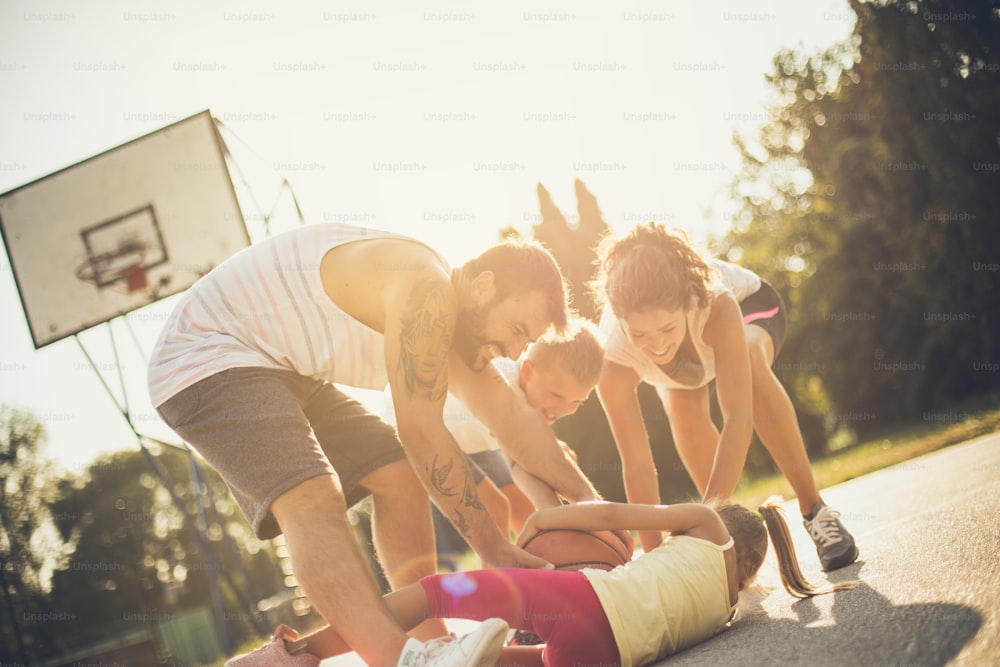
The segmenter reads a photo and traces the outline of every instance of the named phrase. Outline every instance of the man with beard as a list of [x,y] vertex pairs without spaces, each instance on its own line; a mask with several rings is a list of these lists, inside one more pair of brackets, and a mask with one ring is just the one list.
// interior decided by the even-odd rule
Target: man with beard
[[[284,533],[295,575],[317,610],[369,665],[394,665],[422,646],[407,638],[388,613],[351,531],[345,510],[362,498],[372,494],[374,543],[390,583],[397,588],[436,572],[428,493],[488,567],[544,567],[546,563],[509,543],[480,501],[465,460],[442,419],[444,399],[452,390],[511,452],[514,460],[569,501],[594,500],[598,495],[580,471],[563,455],[543,418],[513,392],[489,361],[498,355],[514,358],[551,326],[561,330],[567,319],[566,289],[557,265],[547,251],[535,244],[505,242],[454,270],[429,246],[399,235],[343,225],[308,225],[271,238],[235,254],[195,284],[177,305],[158,340],[149,369],[150,396],[161,417],[221,474],[260,540]],[[398,434],[331,383],[381,390],[387,380],[394,394]],[[423,639],[444,634],[446,628],[438,620],[415,633]]]

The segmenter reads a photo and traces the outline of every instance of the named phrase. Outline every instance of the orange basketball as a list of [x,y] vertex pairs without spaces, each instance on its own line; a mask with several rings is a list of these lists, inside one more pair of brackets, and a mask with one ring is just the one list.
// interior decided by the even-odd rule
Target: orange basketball
[[554,564],[556,569],[577,570],[588,568],[610,570],[631,561],[633,547],[630,537],[626,542],[613,531],[597,531],[591,532],[565,529],[540,531],[523,546],[525,550]]

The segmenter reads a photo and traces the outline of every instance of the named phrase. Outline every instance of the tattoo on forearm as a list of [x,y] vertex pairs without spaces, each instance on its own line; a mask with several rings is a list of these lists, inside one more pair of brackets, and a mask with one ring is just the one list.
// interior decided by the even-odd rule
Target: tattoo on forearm
[[456,495],[452,487],[447,484],[447,479],[454,467],[455,463],[454,459],[450,459],[445,463],[439,465],[439,460],[436,454],[429,472],[429,480],[432,487],[438,494],[450,497]]
[[453,517],[453,524],[463,537],[468,538],[470,535],[469,527],[464,515],[460,511],[456,511]]
[[470,476],[467,484],[465,485],[462,500],[462,506],[480,510],[486,510],[485,506],[481,501]]
[[[466,480],[463,489],[459,508],[455,509],[451,515],[453,523],[458,531],[465,537],[469,537],[469,524],[463,509],[470,509],[474,511],[486,511],[486,507],[481,501],[477,493],[471,477],[466,469]],[[436,454],[429,471],[429,479],[431,487],[439,494],[446,497],[452,497],[457,495],[454,487],[447,482],[449,476],[455,468],[456,462],[453,458],[444,463],[439,463],[439,458]]]
[[447,363],[454,335],[455,315],[452,290],[447,283],[432,279],[426,279],[416,283],[411,292],[407,310],[403,317],[400,344],[399,370],[403,375],[406,389],[410,397],[418,397],[431,401],[442,400],[447,393]]

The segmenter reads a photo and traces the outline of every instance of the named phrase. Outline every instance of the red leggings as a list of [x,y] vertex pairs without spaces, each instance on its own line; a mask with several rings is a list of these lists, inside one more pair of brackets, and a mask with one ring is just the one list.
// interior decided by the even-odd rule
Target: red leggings
[[480,620],[495,617],[503,618],[511,627],[535,633],[546,642],[542,657],[545,667],[610,667],[620,665],[620,657],[609,623],[596,594],[584,574],[572,571],[525,569],[491,569],[429,576],[422,579],[421,583],[427,595],[432,617]]

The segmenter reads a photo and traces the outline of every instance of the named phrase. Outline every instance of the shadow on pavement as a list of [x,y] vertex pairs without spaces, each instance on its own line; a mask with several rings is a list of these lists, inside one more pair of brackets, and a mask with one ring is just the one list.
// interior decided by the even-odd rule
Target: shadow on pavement
[[[797,619],[768,617],[760,599],[741,606],[741,615],[729,630],[709,641],[656,664],[663,665],[808,665],[812,667],[830,665],[900,665],[943,666],[953,659],[977,634],[983,623],[981,613],[965,605],[950,603],[935,603],[896,605],[863,581],[857,588],[834,593],[832,607],[824,601],[825,596],[797,601],[789,605]],[[865,563],[857,563],[830,575],[832,581],[858,580]],[[779,587],[771,595],[786,595]]]

